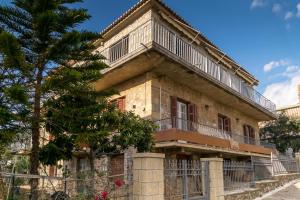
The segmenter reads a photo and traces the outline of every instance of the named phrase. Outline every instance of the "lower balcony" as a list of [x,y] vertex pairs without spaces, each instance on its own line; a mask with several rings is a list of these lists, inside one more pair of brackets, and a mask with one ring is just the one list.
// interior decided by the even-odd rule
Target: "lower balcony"
[[155,136],[156,147],[161,148],[173,147],[178,146],[184,147],[195,148],[214,151],[231,153],[238,154],[256,155],[270,156],[272,149],[269,145],[264,143],[258,139],[246,137],[241,134],[238,134],[221,130],[213,127],[197,123],[182,119],[174,118],[170,118],[156,121],[158,128],[157,132]]

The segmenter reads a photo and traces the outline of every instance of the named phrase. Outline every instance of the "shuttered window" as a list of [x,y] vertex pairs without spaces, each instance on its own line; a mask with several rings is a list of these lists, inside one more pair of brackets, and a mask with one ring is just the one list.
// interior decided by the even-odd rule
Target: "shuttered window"
[[244,142],[248,144],[255,144],[255,131],[253,127],[249,125],[245,124],[243,127],[244,133]]
[[114,180],[118,179],[122,178],[122,177],[124,173],[124,154],[120,154],[112,156],[111,155],[110,162],[111,162],[110,165],[111,169],[110,167],[110,174],[113,180],[114,178]]
[[[196,125],[198,118],[197,113],[197,108],[196,104],[191,103],[177,97],[173,96],[171,96],[171,117],[172,127],[175,128],[193,131],[196,131]],[[186,112],[187,113],[182,113],[182,112]],[[185,109],[182,108],[185,107]]]
[[113,100],[112,103],[115,104],[118,109],[123,112],[125,111],[125,99],[126,101],[125,97],[120,97],[120,98]]
[[218,114],[218,127],[219,129],[224,131],[231,132],[231,122],[230,118],[224,115],[220,114]]

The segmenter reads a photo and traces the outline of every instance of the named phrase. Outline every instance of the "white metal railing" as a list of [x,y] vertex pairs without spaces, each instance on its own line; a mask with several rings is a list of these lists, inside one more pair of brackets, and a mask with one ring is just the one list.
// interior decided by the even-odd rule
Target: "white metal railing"
[[133,53],[137,50],[141,48],[144,48],[143,44],[146,44],[152,41],[151,38],[151,21],[148,21],[143,24],[130,32],[124,37],[109,47],[104,49],[100,52],[106,59],[106,64],[111,65],[122,58]]
[[264,143],[259,140],[261,139],[248,137],[243,135],[243,133],[235,133],[223,130],[210,126],[190,121],[185,119],[175,118],[166,118],[161,120],[155,121],[155,123],[158,127],[157,131],[161,131],[166,130],[173,128],[180,129],[178,130],[197,132],[197,133],[218,138],[227,140],[231,140],[239,143],[250,144],[260,146],[265,146],[265,143]]
[[207,56],[203,55],[197,46],[190,43],[178,36],[167,27],[163,25],[156,21],[154,21],[154,36],[153,40],[157,43],[190,64],[196,67],[200,70],[221,83],[240,93],[242,96],[247,98],[265,108],[271,111],[275,111],[277,106],[258,92],[252,87],[245,83],[242,79],[237,76],[232,72],[228,71],[215,62]]
[[106,61],[109,66],[125,56],[129,55],[142,48],[146,48],[143,45],[150,42],[154,42],[180,58],[217,81],[221,84],[230,88],[237,92],[242,96],[245,97],[255,103],[272,112],[276,110],[275,104],[263,96],[234,73],[222,67],[200,51],[199,47],[187,41],[165,25],[164,25],[157,20],[150,20],[140,26],[132,31],[125,37],[109,47],[100,52],[100,53],[108,59]]

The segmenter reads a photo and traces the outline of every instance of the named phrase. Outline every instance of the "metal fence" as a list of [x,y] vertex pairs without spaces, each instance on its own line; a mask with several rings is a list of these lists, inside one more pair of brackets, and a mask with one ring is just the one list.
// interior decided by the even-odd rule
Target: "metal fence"
[[280,154],[279,155],[273,154],[272,157],[273,174],[276,175],[292,173],[299,173],[300,171],[300,166],[296,159],[294,157]]
[[251,162],[237,161],[224,161],[223,164],[223,170],[224,186],[224,190],[227,191],[247,189],[254,185],[252,184],[254,183],[253,168]]
[[272,171],[273,169],[272,162],[270,158],[256,157],[252,157],[252,162],[254,174],[254,180],[257,181],[264,180],[268,180],[273,179],[273,175]]
[[208,199],[209,190],[208,185],[209,185],[208,162],[202,162],[199,160],[167,160],[166,159],[164,169],[165,193],[165,199],[174,200],[180,200],[185,199],[183,200],[194,199]]
[[132,199],[132,165],[133,165],[131,157],[126,159],[126,168],[122,174],[112,174],[111,171],[112,167],[110,162],[102,163],[107,166],[101,168],[100,170],[96,169],[95,173],[92,174],[90,170],[63,174],[65,176],[55,176],[22,174],[7,172],[0,172],[0,199],[30,199],[31,192],[30,189],[30,181],[37,179],[39,183],[37,188],[38,198],[41,200],[62,199],[83,200],[94,199],[97,197],[106,196],[112,200],[125,200]]

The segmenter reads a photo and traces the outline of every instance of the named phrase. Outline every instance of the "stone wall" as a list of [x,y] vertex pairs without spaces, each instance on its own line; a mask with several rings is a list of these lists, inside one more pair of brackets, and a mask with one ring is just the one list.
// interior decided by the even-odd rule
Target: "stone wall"
[[[196,104],[198,109],[198,123],[205,124],[217,128],[218,122],[218,113],[228,116],[231,120],[231,126],[232,132],[237,133],[243,133],[243,125],[246,124],[250,125],[255,128],[256,138],[259,138],[258,133],[258,121],[237,110],[237,109],[221,103],[217,100],[198,92],[193,90],[185,85],[177,83],[167,78],[157,78],[153,77],[152,80],[152,98],[153,103],[158,102],[159,98],[159,87],[162,91],[162,104],[164,104],[163,109],[164,107],[162,116],[165,118],[169,117],[170,103],[170,96],[176,96],[192,103]],[[152,117],[156,119],[159,117],[159,112],[152,112]]]
[[[163,119],[170,118],[170,96],[176,96],[197,105],[198,111],[198,123],[205,124],[217,128],[218,122],[218,113],[228,116],[231,120],[231,128],[233,133],[243,133],[243,125],[246,124],[250,125],[255,128],[256,138],[259,138],[258,133],[258,120],[251,117],[246,114],[241,112],[234,108],[221,103],[217,100],[193,90],[185,85],[180,84],[167,78],[157,78],[153,73],[150,72],[134,78],[113,87],[120,93],[111,97],[112,100],[121,97],[125,97],[125,110],[132,111],[139,116],[147,118],[151,118],[154,120],[159,120],[160,116],[159,109],[160,100],[162,109],[161,118]],[[160,87],[161,89],[161,100],[160,97]]]
[[225,194],[225,200],[252,200],[258,197],[260,197],[266,193],[267,193],[279,187],[284,185],[289,182],[293,180],[300,179],[300,174],[298,173],[296,174],[291,174],[275,176],[274,179],[275,180],[271,180],[259,181],[255,183],[255,188],[242,192],[237,193]]
[[136,114],[142,117],[146,118],[150,117],[152,111],[151,102],[151,79],[149,78],[147,73],[140,76],[133,78],[114,87],[114,89],[118,91],[120,93],[111,97],[112,100],[117,98],[124,97],[125,97],[125,110],[128,111],[132,111]]

